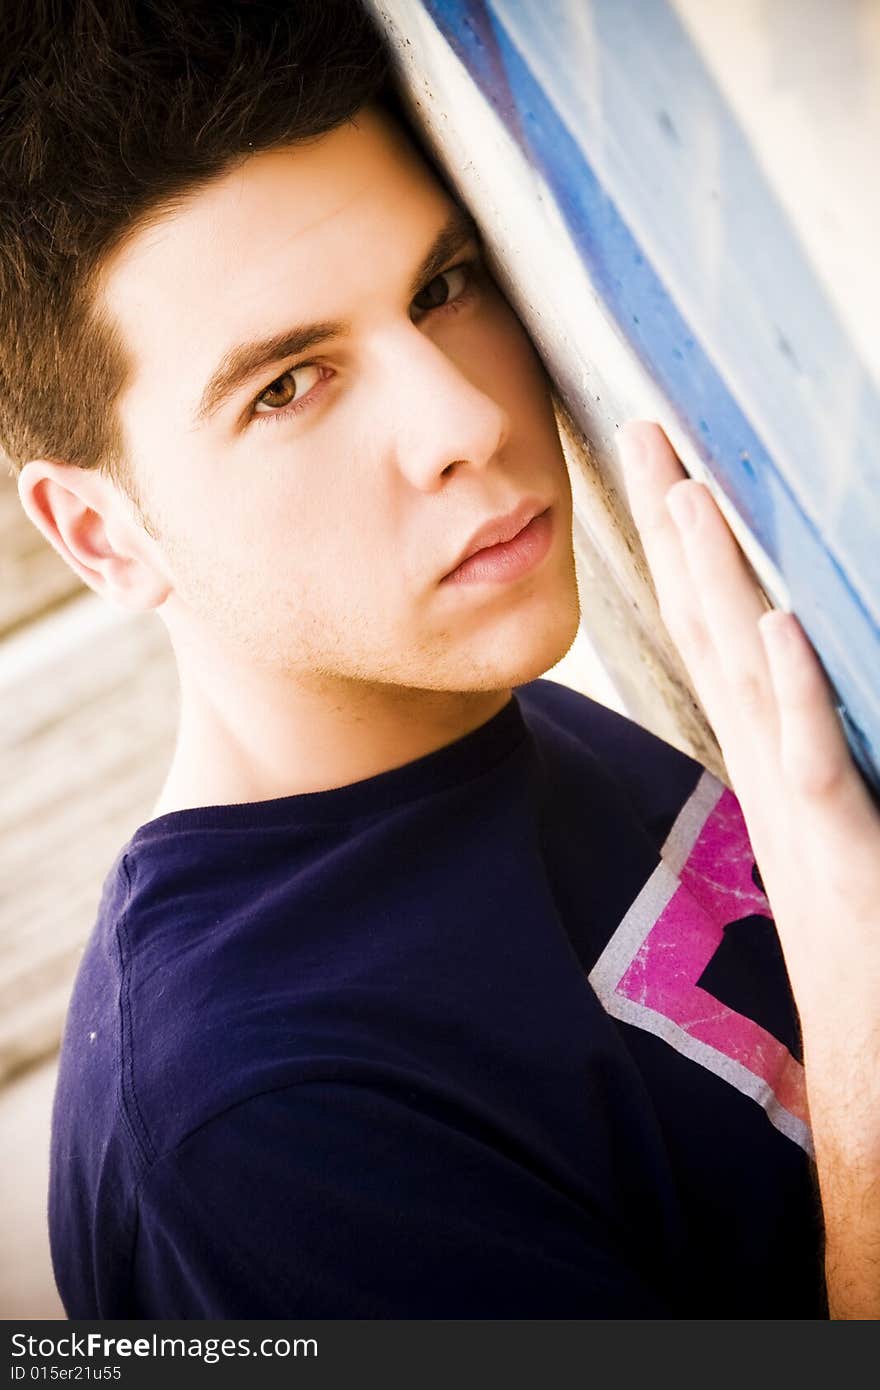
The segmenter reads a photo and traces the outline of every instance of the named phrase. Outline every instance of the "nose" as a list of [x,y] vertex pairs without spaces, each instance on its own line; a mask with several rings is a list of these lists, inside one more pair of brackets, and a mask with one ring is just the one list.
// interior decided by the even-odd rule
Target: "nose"
[[501,452],[510,434],[510,418],[502,406],[471,380],[469,374],[424,333],[412,324],[392,346],[395,366],[385,379],[394,383],[393,398],[384,402],[393,414],[393,443],[398,467],[413,486],[425,491],[433,491],[455,472],[466,468],[484,468]]

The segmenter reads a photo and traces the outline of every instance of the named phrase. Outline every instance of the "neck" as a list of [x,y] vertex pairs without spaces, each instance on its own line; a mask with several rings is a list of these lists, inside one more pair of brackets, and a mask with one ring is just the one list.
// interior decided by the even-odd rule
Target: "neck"
[[307,678],[228,663],[221,672],[201,661],[190,666],[178,658],[181,699],[177,741],[169,772],[152,816],[192,807],[258,801],[340,787],[408,763],[465,735],[489,720],[511,700],[511,688],[482,691],[436,691],[311,675]]

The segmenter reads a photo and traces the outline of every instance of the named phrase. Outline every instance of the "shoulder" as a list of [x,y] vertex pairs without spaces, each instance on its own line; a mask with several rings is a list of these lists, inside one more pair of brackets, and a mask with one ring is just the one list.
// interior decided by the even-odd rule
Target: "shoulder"
[[525,719],[541,747],[559,763],[580,761],[612,783],[638,821],[649,830],[658,847],[702,778],[714,779],[700,763],[633,720],[565,685],[543,678],[515,688]]
[[207,871],[177,847],[169,857],[142,855],[130,841],[117,857],[105,881],[95,921],[77,972],[66,1019],[55,1098],[53,1146],[58,1168],[95,1175],[102,1146],[137,1182],[158,1159],[217,1114],[269,1086],[295,1080],[294,1059],[276,1075],[265,1076],[267,1052],[253,974],[266,941],[249,937],[241,918],[240,904],[212,860]]

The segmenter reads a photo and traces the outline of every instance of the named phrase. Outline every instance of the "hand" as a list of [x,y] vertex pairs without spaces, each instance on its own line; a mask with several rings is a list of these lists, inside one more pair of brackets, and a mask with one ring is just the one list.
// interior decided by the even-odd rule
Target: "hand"
[[829,987],[845,988],[848,1017],[866,988],[866,968],[874,984],[869,996],[874,1017],[880,1016],[880,816],[849,753],[821,664],[795,616],[769,610],[746,561],[706,485],[689,479],[659,426],[637,421],[623,428],[620,444],[629,500],[653,577],[663,620],[680,652],[720,744],[735,793],[740,801],[767,896],[771,904],[798,1005],[829,1012]]
[[849,753],[823,669],[795,615],[769,610],[741,551],[706,485],[688,478],[660,427],[635,421],[621,431],[620,446],[629,500],[654,580],[662,618],[680,652],[717,737],[742,811],[778,932],[802,1026],[807,1090],[826,1226],[829,1297],[834,1317],[880,1317],[880,1279],[876,1255],[880,1242],[880,815]]

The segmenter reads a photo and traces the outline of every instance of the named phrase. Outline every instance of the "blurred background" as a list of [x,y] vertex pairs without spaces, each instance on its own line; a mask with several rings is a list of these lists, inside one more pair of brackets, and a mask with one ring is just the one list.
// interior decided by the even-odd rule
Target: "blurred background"
[[[615,430],[634,415],[660,419],[689,471],[709,485],[772,600],[797,612],[839,694],[853,754],[872,780],[880,760],[880,575],[876,539],[880,532],[880,279],[874,266],[880,237],[880,4],[867,0],[562,0],[367,0],[393,50],[401,95],[413,124],[482,229],[496,275],[530,332],[556,383],[558,419],[575,495],[575,544],[583,609],[582,631],[567,658],[548,674],[626,713],[724,776],[718,750],[662,623],[625,500],[614,449]],[[73,976],[96,909],[101,884],[119,848],[148,814],[163,782],[175,732],[176,682],[164,631],[156,617],[129,617],[87,592],[23,516],[14,480],[0,465],[0,1121],[2,1127],[0,1317],[63,1317],[51,1276],[45,1218],[49,1123],[57,1050]]]

